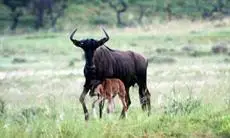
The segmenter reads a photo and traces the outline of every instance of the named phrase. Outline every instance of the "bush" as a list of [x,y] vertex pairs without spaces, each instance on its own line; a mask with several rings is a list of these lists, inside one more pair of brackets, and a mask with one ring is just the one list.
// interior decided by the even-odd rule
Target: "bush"
[[[191,92],[190,93],[188,97],[183,99],[176,97],[177,96],[168,97],[167,95],[167,99],[170,101],[164,106],[163,105],[164,112],[165,114],[176,115],[184,115],[192,113],[192,112],[201,107],[201,99],[197,99],[193,98]],[[175,96],[175,94],[175,89],[173,92]]]
[[190,45],[186,46],[185,46],[181,48],[181,50],[187,52],[191,52],[195,51],[195,47]]
[[109,25],[110,23],[107,18],[106,18],[102,16],[92,16],[91,20],[90,18],[90,23],[96,25]]
[[212,47],[212,52],[216,54],[224,53],[228,53],[228,47],[224,44],[219,44]]
[[13,58],[12,63],[24,63],[28,61],[24,58]]
[[211,54],[211,52],[201,51],[194,51],[188,54],[191,56],[194,57],[210,56]]
[[[74,58],[70,60],[68,66],[71,67],[75,66],[75,62],[77,62],[81,61],[81,60],[77,58]],[[84,58],[84,57],[83,56],[83,58]]]
[[176,59],[169,57],[160,57],[155,56],[148,58],[148,61],[151,63],[155,63],[159,64],[164,63],[175,63],[176,61]]
[[228,115],[224,115],[226,116],[222,116],[216,119],[215,118],[213,129],[214,127],[217,132],[217,134],[223,137],[227,137],[226,138],[230,137],[230,116]]

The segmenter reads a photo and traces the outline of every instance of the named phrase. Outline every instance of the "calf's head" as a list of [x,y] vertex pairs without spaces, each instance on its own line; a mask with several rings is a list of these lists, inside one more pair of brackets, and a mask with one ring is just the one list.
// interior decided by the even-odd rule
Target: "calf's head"
[[91,97],[94,96],[98,96],[100,93],[99,89],[100,90],[102,86],[101,83],[101,81],[97,80],[91,80],[90,87],[91,88],[89,94]]

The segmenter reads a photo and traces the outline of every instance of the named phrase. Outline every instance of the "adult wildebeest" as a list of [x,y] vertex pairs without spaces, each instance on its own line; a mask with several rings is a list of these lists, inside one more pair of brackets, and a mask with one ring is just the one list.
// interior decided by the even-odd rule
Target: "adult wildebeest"
[[[75,29],[70,36],[70,40],[72,41],[74,45],[83,49],[85,56],[86,62],[84,67],[84,71],[85,81],[84,88],[79,99],[83,107],[84,112],[86,121],[89,117],[88,110],[85,104],[85,97],[91,88],[92,80],[97,80],[102,81],[106,78],[117,78],[123,81],[126,89],[128,101],[128,107],[130,106],[131,102],[129,94],[129,88],[137,83],[139,87],[139,96],[143,111],[148,107],[148,114],[150,114],[151,106],[149,89],[148,91],[147,86],[147,70],[148,62],[146,58],[139,54],[131,51],[126,51],[112,50],[103,44],[108,41],[109,37],[105,30],[103,29],[104,33],[107,36],[99,40],[90,39],[78,40],[74,39],[73,37],[77,29]],[[103,103],[99,103],[100,111],[100,118],[102,115]],[[123,111],[121,116],[124,116],[124,111]]]

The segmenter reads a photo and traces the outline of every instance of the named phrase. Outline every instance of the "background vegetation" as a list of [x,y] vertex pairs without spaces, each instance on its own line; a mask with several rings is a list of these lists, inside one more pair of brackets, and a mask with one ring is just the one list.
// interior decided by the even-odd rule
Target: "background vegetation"
[[161,22],[174,20],[175,19],[188,19],[193,21],[202,19],[211,20],[220,20],[230,15],[230,0],[193,0],[195,1],[187,0],[139,0],[2,0],[0,5],[1,9],[0,19],[1,21],[0,30],[14,30],[17,28],[23,28],[24,31],[36,30],[41,28],[55,30],[63,30],[71,28],[76,25],[80,27],[86,26],[91,28],[98,25],[116,26],[120,27],[129,26],[135,26],[151,24],[157,21]]
[[[32,1],[28,0],[2,0],[0,14],[1,33],[0,38],[0,137],[7,137],[106,137],[216,137],[230,137],[230,88],[229,84],[230,78],[230,23],[228,11],[229,0],[193,0],[182,0],[164,1],[160,0],[144,1],[139,0],[117,1],[102,0],[94,1],[88,0],[48,1],[36,0]],[[83,87],[84,80],[83,73],[84,59],[82,49],[73,46],[69,39],[69,34],[75,27],[79,28],[75,37],[79,39],[92,38],[99,39],[104,35],[98,25],[104,25],[111,39],[106,43],[111,49],[130,50],[143,54],[149,60],[148,73],[148,87],[151,93],[152,109],[151,117],[147,117],[147,113],[142,112],[139,101],[138,89],[135,85],[130,91],[132,104],[128,112],[128,117],[124,120],[118,120],[121,109],[120,100],[116,98],[116,108],[115,113],[109,116],[105,112],[102,120],[90,116],[90,120],[85,122],[81,105],[78,99]],[[87,96],[86,103],[90,110],[93,99]],[[43,2],[50,2],[46,8],[37,6]],[[35,8],[31,8],[34,2],[37,2]],[[18,22],[16,28],[14,19]]]

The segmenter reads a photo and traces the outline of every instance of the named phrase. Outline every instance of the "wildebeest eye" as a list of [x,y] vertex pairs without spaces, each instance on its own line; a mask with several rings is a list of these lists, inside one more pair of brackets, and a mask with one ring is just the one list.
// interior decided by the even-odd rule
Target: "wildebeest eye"
[[85,43],[81,42],[80,45],[83,45]]

